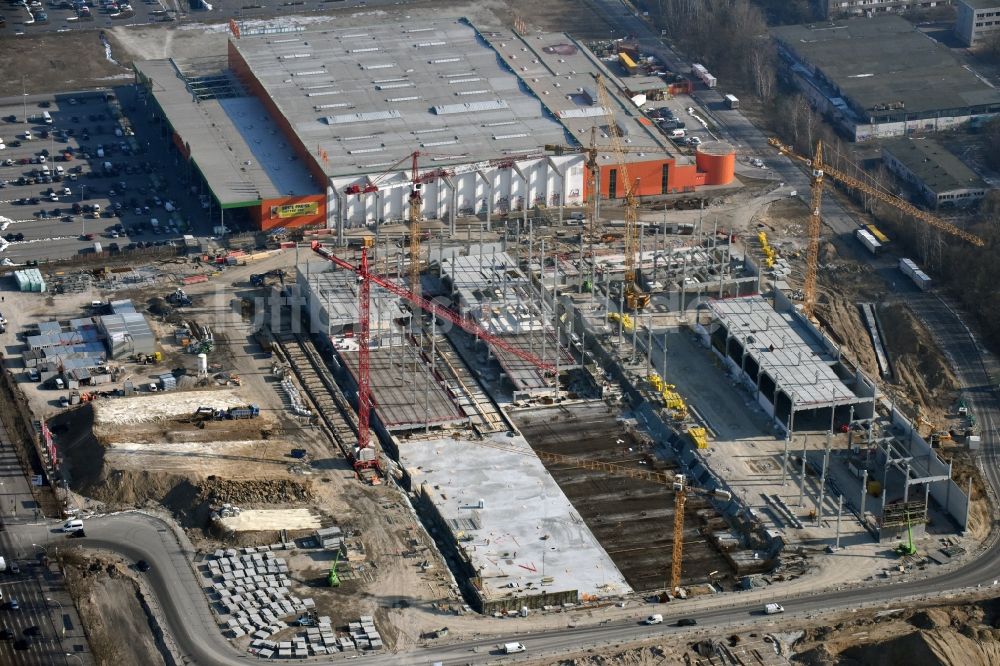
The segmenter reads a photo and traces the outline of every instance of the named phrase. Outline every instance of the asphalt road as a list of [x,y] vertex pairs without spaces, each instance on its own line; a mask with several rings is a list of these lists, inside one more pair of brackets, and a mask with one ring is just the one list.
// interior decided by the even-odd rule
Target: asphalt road
[[[57,570],[43,565],[37,555],[45,552],[53,537],[50,526],[30,524],[36,519],[33,501],[24,475],[21,470],[5,429],[0,423],[0,514],[6,529],[0,533],[0,553],[6,560],[9,570],[0,574],[0,592],[4,598],[0,608],[0,628],[13,632],[15,638],[28,641],[24,649],[15,649],[13,640],[0,640],[0,664],[39,666],[62,665],[68,660],[74,663],[91,664],[87,643],[70,597]],[[24,631],[37,627],[38,635],[26,636]],[[11,599],[17,599],[19,610],[9,608]],[[16,562],[19,573],[11,572],[11,564]],[[66,656],[67,651],[73,654],[72,659]]]

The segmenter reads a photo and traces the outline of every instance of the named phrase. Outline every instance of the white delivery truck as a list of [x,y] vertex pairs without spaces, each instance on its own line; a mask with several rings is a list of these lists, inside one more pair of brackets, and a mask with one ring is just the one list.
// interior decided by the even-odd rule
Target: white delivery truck
[[518,642],[512,642],[503,644],[503,654],[511,654],[518,653],[526,651],[526,647],[522,643]]

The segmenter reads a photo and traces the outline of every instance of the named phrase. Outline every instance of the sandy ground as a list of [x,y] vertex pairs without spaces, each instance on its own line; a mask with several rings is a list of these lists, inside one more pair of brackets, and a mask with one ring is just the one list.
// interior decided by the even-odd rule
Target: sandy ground
[[173,392],[134,396],[128,399],[98,401],[95,405],[95,425],[100,426],[118,426],[129,425],[193,414],[201,405],[219,409],[246,405],[246,400],[235,390],[221,390],[219,391]]
[[74,31],[64,33],[45,33],[35,36],[0,40],[0,96],[21,95],[22,89],[29,94],[74,91],[98,87],[110,87],[131,81],[133,77],[130,69],[105,57],[105,50],[97,31]]
[[321,527],[321,519],[309,509],[303,508],[301,509],[254,509],[244,510],[237,516],[223,518],[221,522],[229,529],[236,531],[289,530],[316,529]]

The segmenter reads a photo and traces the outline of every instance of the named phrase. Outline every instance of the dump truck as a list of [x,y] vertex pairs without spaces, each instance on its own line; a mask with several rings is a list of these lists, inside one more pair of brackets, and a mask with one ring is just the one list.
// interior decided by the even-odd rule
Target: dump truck
[[260,409],[258,405],[252,404],[242,407],[237,407],[229,408],[227,412],[227,419],[236,420],[257,418],[260,414]]

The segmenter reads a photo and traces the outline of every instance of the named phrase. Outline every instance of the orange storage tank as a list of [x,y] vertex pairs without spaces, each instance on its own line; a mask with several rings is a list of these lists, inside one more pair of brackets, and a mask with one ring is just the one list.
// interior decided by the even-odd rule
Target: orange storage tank
[[696,163],[698,171],[706,173],[705,185],[726,185],[732,182],[735,176],[735,150],[731,144],[721,141],[710,141],[699,145],[696,151]]

